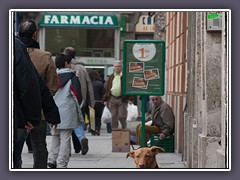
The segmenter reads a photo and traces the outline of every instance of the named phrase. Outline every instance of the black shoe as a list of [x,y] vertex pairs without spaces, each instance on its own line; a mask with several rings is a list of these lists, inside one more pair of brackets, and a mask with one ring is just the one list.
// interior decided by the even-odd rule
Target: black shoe
[[82,155],[86,155],[89,149],[88,144],[88,140],[89,139],[85,138],[81,140],[82,154]]
[[47,163],[48,167],[51,168],[56,168],[56,164],[52,163],[48,162],[50,163]]
[[77,150],[75,150],[76,155],[78,153],[80,153],[81,149]]
[[91,131],[91,135],[95,136],[96,135],[96,131],[92,130]]
[[100,135],[100,131],[99,130],[95,130],[95,133],[98,137]]
[[87,129],[88,124],[84,124],[84,128],[83,126],[85,132]]

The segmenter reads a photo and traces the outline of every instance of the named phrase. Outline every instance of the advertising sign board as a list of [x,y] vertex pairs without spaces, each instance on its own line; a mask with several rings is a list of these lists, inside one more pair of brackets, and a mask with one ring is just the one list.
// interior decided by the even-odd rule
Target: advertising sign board
[[124,40],[123,69],[123,94],[126,95],[160,95],[160,96],[164,95],[164,88],[165,54],[165,41],[149,40]]

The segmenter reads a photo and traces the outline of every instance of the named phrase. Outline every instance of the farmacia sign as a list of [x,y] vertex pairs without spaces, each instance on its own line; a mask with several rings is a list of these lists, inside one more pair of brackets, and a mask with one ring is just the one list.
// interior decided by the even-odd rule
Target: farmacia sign
[[43,26],[61,26],[84,27],[108,27],[116,28],[118,27],[118,23],[117,18],[115,15],[95,15],[71,14],[44,14],[42,17],[42,19],[40,25]]

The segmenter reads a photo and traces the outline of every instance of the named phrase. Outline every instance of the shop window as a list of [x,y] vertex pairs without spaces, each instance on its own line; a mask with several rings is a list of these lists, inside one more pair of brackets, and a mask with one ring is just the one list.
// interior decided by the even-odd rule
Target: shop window
[[74,47],[76,50],[76,56],[83,57],[114,57],[114,29],[88,29],[78,28],[50,27],[46,27],[45,30],[45,44],[45,49],[53,54],[53,56],[63,51],[64,48],[70,46]]

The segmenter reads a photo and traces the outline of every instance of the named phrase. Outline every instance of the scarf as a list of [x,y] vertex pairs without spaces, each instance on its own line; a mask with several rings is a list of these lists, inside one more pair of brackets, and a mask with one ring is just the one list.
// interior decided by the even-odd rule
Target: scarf
[[76,97],[78,101],[79,104],[81,104],[82,100],[81,85],[76,75],[72,72],[67,72],[65,73],[61,73],[57,75],[58,84],[59,88],[61,88],[65,86],[70,79],[71,81],[70,89]]
[[19,39],[22,41],[26,48],[35,48],[40,49],[39,43],[33,39],[28,37],[20,37]]

